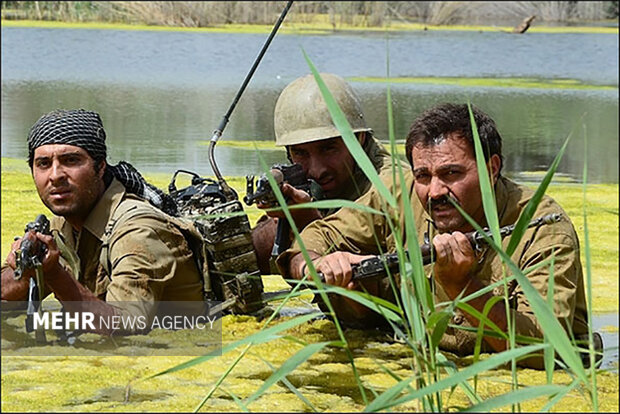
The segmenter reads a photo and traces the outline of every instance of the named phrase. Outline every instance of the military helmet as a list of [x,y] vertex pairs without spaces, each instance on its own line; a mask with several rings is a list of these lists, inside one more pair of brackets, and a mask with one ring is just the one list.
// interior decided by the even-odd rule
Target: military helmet
[[[277,146],[293,145],[341,136],[333,121],[313,75],[309,74],[290,83],[281,93],[276,103],[274,114],[274,126]],[[366,125],[359,99],[353,90],[341,77],[327,73],[321,73],[321,77],[345,115],[354,133],[371,130]]]

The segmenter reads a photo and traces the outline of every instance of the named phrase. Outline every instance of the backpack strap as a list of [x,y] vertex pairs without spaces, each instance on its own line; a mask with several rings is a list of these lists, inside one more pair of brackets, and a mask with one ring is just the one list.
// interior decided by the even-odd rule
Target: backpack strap
[[144,202],[132,199],[125,199],[116,208],[107,224],[102,237],[102,244],[100,256],[100,263],[107,275],[111,278],[110,241],[112,235],[117,225],[140,216],[152,216],[157,214],[154,209]]
[[110,279],[112,266],[110,259],[110,239],[118,225],[139,217],[154,217],[163,219],[174,225],[182,234],[186,240],[190,248],[202,280],[203,290],[203,295],[207,298],[212,299],[212,293],[206,252],[204,242],[199,232],[195,228],[191,222],[168,215],[147,203],[141,200],[127,198],[120,203],[107,224],[102,237],[102,244],[99,262]]

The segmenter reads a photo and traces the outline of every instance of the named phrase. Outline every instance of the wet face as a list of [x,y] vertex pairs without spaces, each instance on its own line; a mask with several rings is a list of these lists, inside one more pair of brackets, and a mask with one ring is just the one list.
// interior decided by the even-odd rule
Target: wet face
[[[466,213],[481,225],[485,224],[485,219],[479,183],[477,167],[474,153],[468,142],[455,133],[451,133],[440,143],[431,146],[417,145],[413,147],[412,152],[413,171],[415,179],[414,186],[417,195],[434,221],[439,233],[458,231],[463,232],[474,230],[467,221],[452,204],[447,198],[448,194],[455,198]],[[500,162],[499,156],[493,155],[487,163],[494,181],[498,174]]]
[[340,137],[327,139],[303,144],[293,145],[289,148],[291,159],[294,163],[299,163],[302,167],[308,178],[316,181],[321,187],[326,198],[338,198],[354,184],[352,178],[355,161],[343,141]]
[[35,149],[32,173],[37,190],[42,201],[54,214],[65,217],[73,226],[79,229],[105,190],[103,179],[104,167],[96,171],[95,162],[85,150],[77,146],[60,144],[41,145]]

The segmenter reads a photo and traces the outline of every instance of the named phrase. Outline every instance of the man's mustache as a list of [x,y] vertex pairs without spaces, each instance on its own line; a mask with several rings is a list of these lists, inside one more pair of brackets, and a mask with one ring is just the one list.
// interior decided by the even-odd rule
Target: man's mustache
[[429,198],[428,201],[427,206],[429,211],[436,207],[442,206],[445,205],[452,206],[455,204],[460,205],[459,201],[453,196],[449,194],[445,195],[435,199]]

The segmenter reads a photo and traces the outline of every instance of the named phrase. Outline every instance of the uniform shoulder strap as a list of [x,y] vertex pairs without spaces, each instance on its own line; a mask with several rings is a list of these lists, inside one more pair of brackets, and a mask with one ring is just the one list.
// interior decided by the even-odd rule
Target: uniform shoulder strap
[[109,254],[109,245],[110,239],[114,231],[117,227],[119,223],[123,223],[134,218],[142,216],[157,216],[158,212],[155,208],[140,200],[128,198],[122,201],[116,208],[107,224],[102,237],[102,244],[100,256],[100,263],[108,276],[111,276],[111,264]]

